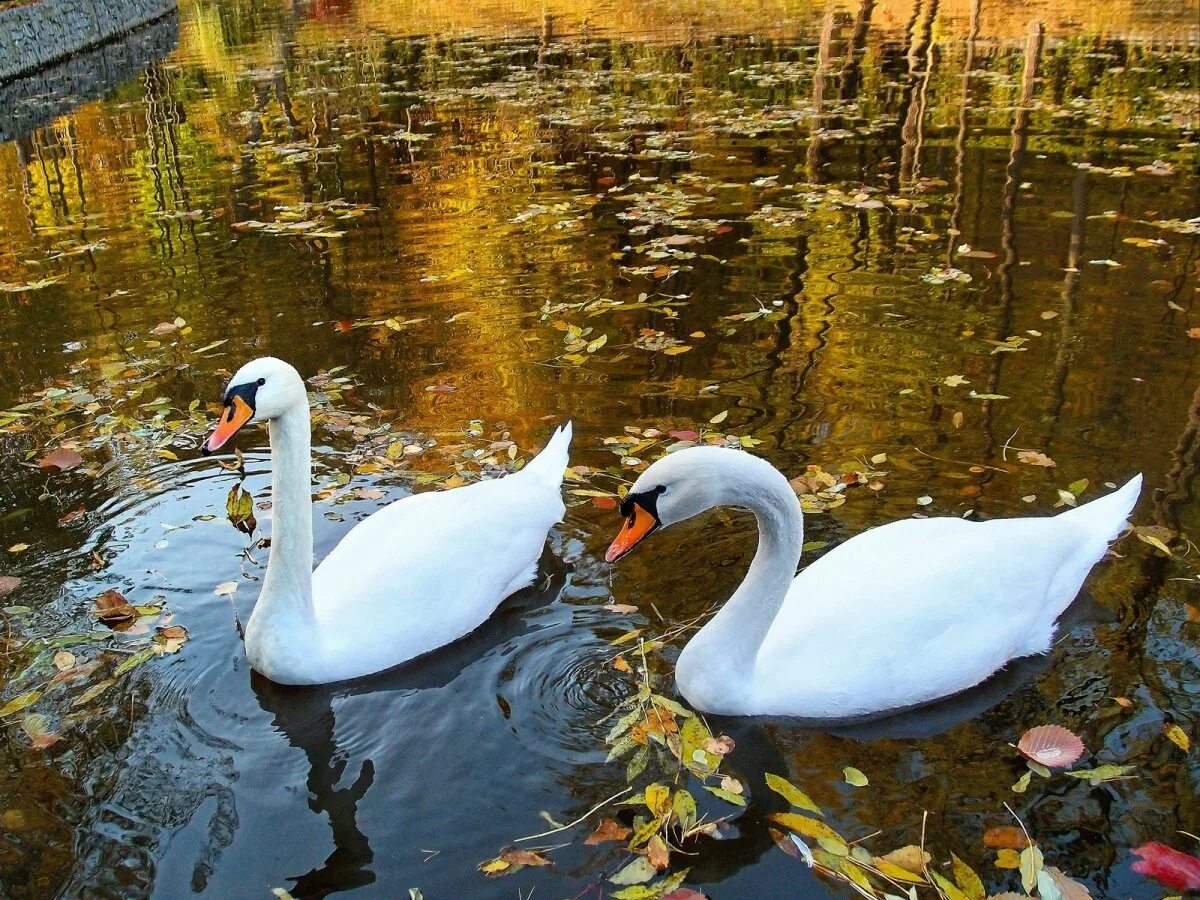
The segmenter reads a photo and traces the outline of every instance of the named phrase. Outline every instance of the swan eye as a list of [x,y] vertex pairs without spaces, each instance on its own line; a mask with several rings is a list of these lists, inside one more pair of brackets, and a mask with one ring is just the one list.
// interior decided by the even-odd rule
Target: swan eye
[[265,385],[266,381],[266,379],[262,377],[260,377],[257,381],[257,386],[261,386]]

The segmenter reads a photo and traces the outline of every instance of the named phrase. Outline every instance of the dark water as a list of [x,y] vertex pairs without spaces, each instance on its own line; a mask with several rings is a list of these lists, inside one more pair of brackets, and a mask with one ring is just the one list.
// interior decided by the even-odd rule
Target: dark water
[[[808,541],[834,544],[866,528],[911,515],[1047,515],[1072,483],[1088,479],[1081,501],[1142,470],[1148,487],[1134,519],[1174,555],[1130,535],[1088,582],[1091,595],[1048,659],[1024,662],[980,692],[903,720],[839,731],[776,723],[717,723],[738,740],[728,762],[755,796],[730,839],[691,846],[689,884],[714,897],[850,895],[778,850],[766,830],[762,771],[786,774],[827,810],[831,824],[881,854],[925,837],[938,860],[957,852],[995,893],[1018,887],[981,835],[1018,813],[1053,864],[1105,897],[1160,897],[1163,890],[1130,871],[1130,848],[1152,839],[1195,851],[1198,762],[1163,736],[1169,722],[1194,735],[1200,710],[1194,481],[1200,450],[1198,258],[1196,38],[1187,3],[1134,7],[1108,23],[1098,4],[1077,4],[1029,40],[1023,15],[988,3],[974,40],[967,9],[868,4],[831,15],[807,6],[703,14],[681,7],[530,10],[449,6],[429,9],[260,3],[187,3],[174,22],[104,58],[125,81],[68,112],[75,75],[22,89],[58,117],[0,147],[0,410],[0,546],[0,574],[22,579],[6,598],[6,701],[45,684],[54,672],[41,639],[92,631],[91,598],[111,587],[144,604],[160,596],[191,640],[122,676],[95,702],[71,706],[91,681],[57,686],[5,720],[0,778],[0,890],[14,897],[268,897],[275,886],[307,898],[342,891],[365,897],[603,896],[624,856],[618,845],[582,846],[596,819],[548,839],[555,865],[488,881],[474,867],[517,839],[574,819],[626,786],[624,765],[606,762],[607,715],[637,687],[613,667],[610,641],[636,626],[656,635],[701,614],[735,587],[754,548],[750,521],[721,512],[661,535],[615,570],[602,563],[616,515],[578,493],[550,538],[537,587],[510,599],[478,633],[418,664],[365,682],[323,690],[281,690],[249,672],[236,627],[250,613],[267,554],[225,520],[225,496],[240,477],[195,447],[228,373],[252,355],[278,354],[320,381],[315,434],[318,556],[379,503],[503,467],[510,438],[525,456],[573,416],[580,490],[613,491],[659,452],[625,429],[702,430],[746,439],[786,473],[879,469],[882,489],[850,488],[845,504],[807,516]],[[1066,725],[1086,740],[1085,764],[1134,764],[1138,778],[1096,786],[1060,776],[1011,791],[1024,768],[1006,743],[1044,721]],[[246,489],[267,498],[265,435],[246,434]],[[29,464],[64,443],[84,455],[79,469],[50,475]],[[137,646],[138,634],[69,646],[80,663]],[[62,738],[45,750],[31,748],[29,714]],[[848,787],[843,766],[867,772],[869,788]],[[400,467],[370,460],[399,441]],[[1021,449],[1047,454],[1054,468],[1019,461]],[[441,16],[456,37],[421,37]]]

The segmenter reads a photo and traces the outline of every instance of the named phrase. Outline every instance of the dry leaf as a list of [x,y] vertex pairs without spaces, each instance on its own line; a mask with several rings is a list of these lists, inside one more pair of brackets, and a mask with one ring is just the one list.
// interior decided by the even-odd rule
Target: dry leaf
[[1064,768],[1078,760],[1085,750],[1082,740],[1072,732],[1060,726],[1051,724],[1040,726],[1027,730],[1022,736],[1016,748],[1026,757],[1050,768]]
[[584,841],[585,845],[593,845],[610,841],[621,841],[625,839],[631,834],[632,830],[609,818],[603,818],[594,832]]
[[906,845],[877,858],[914,874],[921,873],[926,865],[931,861],[932,857],[928,852],[915,845]]
[[134,621],[138,616],[137,611],[120,592],[114,589],[110,589],[97,596],[94,601],[93,614],[104,624],[115,629],[126,626]]
[[1051,458],[1039,451],[1033,450],[1023,450],[1018,453],[1018,459],[1022,462],[1030,465],[1051,468],[1056,467],[1056,462]]
[[60,448],[50,452],[38,460],[39,467],[43,470],[65,471],[76,467],[83,463],[83,457],[75,450],[64,448]]
[[1003,848],[1017,850],[1023,849],[1030,845],[1030,841],[1020,827],[1012,826],[998,826],[987,829],[983,837],[983,842],[985,846],[993,848]]

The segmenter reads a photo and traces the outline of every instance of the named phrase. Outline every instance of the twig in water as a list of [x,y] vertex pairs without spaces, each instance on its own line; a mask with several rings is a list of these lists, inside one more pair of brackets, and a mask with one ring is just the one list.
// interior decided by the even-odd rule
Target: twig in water
[[915,450],[922,455],[932,459],[957,465],[961,465],[970,467],[973,466],[998,472],[1005,474],[1012,474],[1004,468],[989,466],[985,464],[965,462],[936,456],[928,453],[922,450],[918,447],[914,447]]
[[513,843],[536,839],[558,833],[569,829],[582,822],[595,812],[614,800],[631,792],[634,788],[628,787],[623,790],[602,801],[594,807],[572,822],[557,828],[537,834],[516,838]]

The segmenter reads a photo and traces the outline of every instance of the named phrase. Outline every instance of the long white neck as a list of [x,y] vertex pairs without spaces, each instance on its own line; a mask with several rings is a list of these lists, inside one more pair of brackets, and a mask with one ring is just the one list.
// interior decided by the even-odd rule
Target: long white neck
[[308,405],[297,406],[269,423],[272,467],[272,534],[269,561],[262,591],[250,622],[286,615],[306,621],[313,617],[312,601],[313,527],[312,523],[310,418]]
[[798,498],[783,475],[763,460],[731,450],[726,472],[721,473],[720,504],[747,507],[755,516],[759,533],[758,548],[746,577],[731,598],[686,646],[677,663],[677,679],[684,696],[711,712],[739,712],[737,706],[751,690],[758,651],[784,601],[796,574],[803,542],[803,518]]

